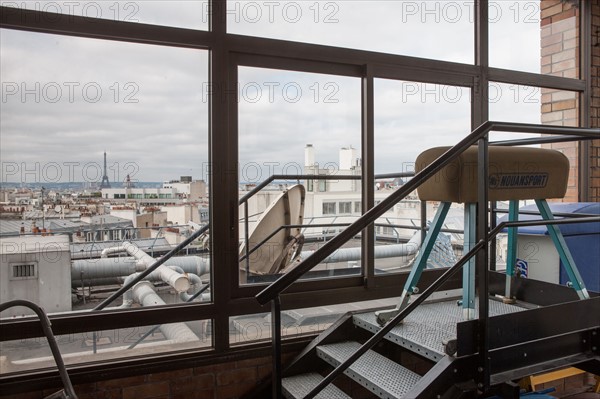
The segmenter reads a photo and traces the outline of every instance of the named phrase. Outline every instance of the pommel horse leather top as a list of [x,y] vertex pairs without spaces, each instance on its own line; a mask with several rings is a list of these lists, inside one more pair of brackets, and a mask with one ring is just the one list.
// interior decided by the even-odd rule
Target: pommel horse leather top
[[[558,198],[563,198],[566,192],[569,172],[569,162],[566,156],[559,151],[548,149],[524,147],[499,147],[489,146],[489,186],[488,201],[495,201]],[[420,199],[426,201],[437,201],[463,203],[477,203],[477,179],[478,173],[477,158],[478,150],[477,146],[472,146],[420,186],[417,191]],[[420,172],[451,147],[435,147],[422,152],[416,159],[415,171]]]

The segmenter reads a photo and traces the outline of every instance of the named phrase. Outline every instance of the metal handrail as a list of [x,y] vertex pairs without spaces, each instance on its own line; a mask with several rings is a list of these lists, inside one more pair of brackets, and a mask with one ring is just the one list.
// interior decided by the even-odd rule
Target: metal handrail
[[0,313],[9,308],[17,306],[27,307],[35,312],[39,319],[44,333],[46,337],[58,369],[59,374],[64,387],[64,391],[66,399],[77,399],[74,389],[67,371],[54,335],[51,327],[51,323],[47,315],[43,309],[35,303],[25,300],[13,300],[0,304]]
[[[581,213],[575,213],[557,212],[553,212],[553,217],[562,217],[579,218],[584,217],[595,216],[595,214]],[[528,211],[519,209],[519,215],[524,215],[541,216],[540,211]],[[494,208],[493,211],[497,213],[509,213],[508,209],[498,208]]]
[[[478,385],[485,391],[490,384],[488,331],[489,317],[487,298],[489,290],[489,281],[487,280],[488,256],[487,244],[490,240],[489,223],[487,218],[489,151],[488,134],[491,130],[521,133],[559,134],[581,138],[597,138],[600,134],[600,129],[578,128],[487,121],[458,143],[449,149],[418,173],[407,183],[368,211],[361,217],[290,271],[282,276],[255,296],[258,302],[263,305],[272,301],[271,310],[273,323],[273,380],[272,395],[278,398],[281,394],[281,339],[279,330],[280,294],[301,277],[378,218],[473,145],[478,143],[478,206],[479,220],[477,224],[478,242],[461,261],[451,268],[429,288],[428,295],[436,289],[472,256],[477,255],[477,268],[479,272],[480,309],[479,320],[479,333],[483,340],[483,346],[479,351],[479,369]],[[338,375],[368,349],[365,343],[359,350],[339,366],[315,387],[311,391],[305,398],[309,399],[314,397]],[[386,326],[380,332],[391,328],[417,306],[419,302],[410,305],[402,311]],[[377,334],[366,342],[373,347]]]
[[542,125],[488,121],[479,126],[470,134],[426,167],[400,188],[371,209],[306,259],[278,279],[255,296],[258,302],[263,305],[271,301],[307,272],[317,265],[328,256],[390,209],[428,179],[452,161],[459,155],[493,130],[517,133],[529,133],[560,134],[580,138],[597,138],[600,134],[600,129],[582,128]]
[[[350,223],[331,223],[329,224],[317,224],[313,225],[303,224],[289,224],[281,225],[276,228],[266,237],[248,251],[248,255],[244,254],[239,259],[240,262],[246,259],[250,255],[251,255],[266,243],[280,231],[286,228],[294,229],[295,228],[312,227],[316,228],[327,227],[346,227],[350,225]],[[397,243],[400,239],[399,234],[395,229],[398,228],[403,229],[420,230],[420,227],[414,226],[379,223],[375,223],[374,226],[379,227],[390,227],[394,228]],[[440,232],[461,234],[465,232],[463,230],[442,228]],[[426,228],[427,231],[430,228]]]
[[[197,238],[204,233],[211,227],[209,223],[204,226],[159,259],[153,264],[135,278],[108,297],[94,308],[91,310],[95,311],[102,310],[120,296],[180,251],[186,247]],[[239,204],[241,205],[263,188],[275,180],[281,180],[285,179],[290,180],[311,179],[315,180],[319,179],[334,180],[357,180],[362,178],[361,176],[347,175],[342,175],[338,176],[334,175],[271,175],[271,176],[241,198],[239,200]],[[409,177],[414,174],[408,172],[402,173],[385,175],[385,178],[393,175],[397,177]],[[246,258],[249,256],[246,253]]]
[[[149,336],[153,334],[156,331],[163,325],[161,324],[157,325],[156,325],[149,330],[145,333],[135,342],[130,345],[127,349],[132,349],[142,342]],[[210,282],[202,287],[194,294],[189,297],[186,301],[186,303],[189,303],[193,301],[210,287]]]
[[[301,228],[309,225],[297,224],[287,224],[285,225],[281,225],[276,228],[266,237],[258,243],[255,246],[248,250],[246,254],[242,255],[239,259],[240,262],[244,260],[251,255],[266,243],[274,236],[280,231],[286,228],[294,229],[295,228]],[[336,224],[321,224],[311,225],[309,226],[317,228],[322,227],[346,227],[351,223],[338,223]]]
[[[282,180],[286,181],[295,180],[299,182],[301,180],[362,180],[362,175],[343,175],[327,174],[323,175],[315,174],[307,174],[289,175],[273,174],[239,199],[238,204],[244,206],[244,246],[245,254],[243,258],[247,260],[245,265],[246,273],[249,274],[250,270],[249,236],[249,227],[248,204],[249,199],[271,183],[276,180]],[[400,177],[411,177],[415,174],[411,172],[405,172],[401,173],[393,173],[378,175],[374,175],[375,180],[382,179]]]
[[[337,175],[329,174],[325,175],[309,174],[290,175],[274,174],[259,184],[246,194],[239,199],[239,204],[241,205],[272,182],[276,180],[354,180],[362,180],[362,175]],[[375,180],[400,177],[410,177],[414,176],[414,172],[403,172],[399,173],[379,174],[374,176]]]
[[480,250],[484,247],[485,242],[481,241],[473,246],[457,263],[448,269],[435,281],[428,287],[412,302],[407,307],[403,309],[383,327],[366,341],[360,348],[322,379],[303,399],[312,399],[324,388],[360,357],[374,346],[382,339],[400,322],[419,305],[438,289]]
[[504,221],[500,223],[493,229],[492,229],[489,234],[491,240],[493,238],[504,229],[510,227],[524,227],[546,225],[551,225],[574,224],[596,222],[600,222],[600,216],[585,216],[583,217],[577,217],[560,219],[544,220],[513,221]]
[[122,295],[140,281],[146,277],[172,257],[209,229],[209,225],[207,224],[198,230],[167,253],[142,272],[138,274],[136,278],[132,279],[129,283],[125,284],[118,290],[112,294],[94,308],[91,310],[95,311],[102,310],[118,297]]
[[[572,141],[572,136],[566,135],[558,135],[560,136],[540,137],[535,137],[522,139],[510,140],[503,140],[494,142],[490,142],[490,146],[503,146],[526,145],[547,144],[554,143],[558,143]],[[593,137],[583,137],[578,140],[593,140],[598,139]]]
[[[471,258],[481,249],[487,245],[485,241],[479,241],[454,265],[447,270],[427,288],[412,302],[375,334],[370,338],[355,352],[351,356],[341,363],[313,388],[303,399],[312,399],[324,388],[359,358],[380,341],[399,323],[419,305],[423,302],[434,292],[439,288],[463,266]],[[493,239],[506,227],[518,227],[544,225],[555,225],[594,222],[600,222],[600,216],[596,217],[588,217],[569,219],[539,220],[531,221],[506,221],[502,222],[491,231],[488,238],[488,242]]]

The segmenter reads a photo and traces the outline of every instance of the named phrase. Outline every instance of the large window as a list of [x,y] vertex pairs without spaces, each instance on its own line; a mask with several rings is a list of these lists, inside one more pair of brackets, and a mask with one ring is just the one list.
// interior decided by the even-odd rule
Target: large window
[[490,65],[496,67],[573,78],[579,78],[578,58],[579,50],[579,35],[578,22],[580,11],[580,6],[577,1],[562,1],[558,2],[546,1],[489,1]]
[[322,211],[323,215],[335,215],[336,213],[336,203],[334,202],[324,202],[322,205]]
[[[279,263],[283,251],[288,251],[294,240],[305,240],[304,251],[318,245],[324,229],[309,226],[343,221],[330,217],[336,213],[351,214],[350,209],[329,201],[334,192],[337,198],[362,199],[360,179],[361,178],[360,81],[356,78],[324,74],[239,66],[238,99],[239,182],[243,193],[275,175],[283,176],[257,192],[248,192],[251,196],[246,203],[240,205],[240,219],[239,230],[241,243],[240,282],[251,281],[258,283],[264,273],[273,274],[285,270],[303,257],[301,253],[289,252],[285,262]],[[320,176],[311,184],[294,176],[303,174]],[[336,175],[354,175],[356,180],[337,180]],[[286,224],[302,227],[287,228]],[[248,218],[243,216],[247,208]],[[248,231],[248,241],[244,238]]]
[[[228,30],[232,33],[328,45],[459,62],[473,63],[472,47],[473,43],[474,1],[418,1],[399,0],[391,1],[381,0],[335,1],[283,1],[273,2],[239,1],[227,2],[227,16]],[[419,40],[407,40],[408,37],[419,37]]]
[[[83,371],[111,369],[96,363],[120,357],[140,357],[171,356],[173,363],[198,353],[231,355],[240,346],[268,337],[268,318],[254,297],[265,286],[310,255],[410,180],[417,154],[433,146],[452,146],[486,120],[583,126],[589,92],[580,46],[581,8],[578,1],[486,2],[488,21],[475,23],[483,13],[475,1],[362,1],[268,2],[208,0],[204,1],[76,2],[2,1],[2,30],[0,36],[0,78],[2,85],[0,129],[1,189],[1,302],[24,296],[46,307],[70,363]],[[414,255],[378,260],[373,249],[379,245],[404,245],[431,220],[438,203],[425,204],[425,221],[415,191],[344,245],[344,257],[325,260],[282,295],[284,311],[321,318],[331,305],[387,298]],[[49,365],[48,348],[37,344],[37,323],[21,308],[3,314],[0,348],[10,367],[1,371],[9,377],[33,370],[34,377]],[[137,274],[191,237],[193,241],[165,263],[165,276],[154,275],[108,305],[108,312],[88,313]],[[577,199],[580,147],[557,144],[572,162],[568,200]],[[454,230],[447,243],[451,251],[461,252],[462,210],[455,208],[445,228]],[[492,133],[491,140],[513,139],[516,135]],[[76,323],[63,321],[75,315]]]
[[333,173],[347,166],[351,167],[356,165],[340,165],[340,149],[352,146],[355,158],[360,155],[360,83],[358,79],[339,76],[258,68],[240,67],[238,96],[239,112],[239,137],[240,183],[260,183],[273,174],[300,175],[306,170],[310,175],[322,172]]
[[339,213],[342,214],[350,214],[352,213],[351,208],[352,210],[351,204],[352,206],[352,203],[347,201],[344,201],[339,203]]
[[[470,112],[470,94],[467,88],[455,86],[416,82],[376,79],[375,84],[375,172],[380,173],[409,173],[415,171],[415,160],[420,153],[429,148],[441,146],[451,146],[469,134],[471,129]],[[405,272],[417,254],[417,247],[411,240],[420,232],[422,212],[421,203],[415,191],[406,198],[379,218],[376,225],[375,245],[395,244],[394,257],[374,258],[377,273]],[[403,177],[377,181],[374,192],[375,200],[380,201],[399,189],[411,177]],[[428,222],[433,218],[436,204],[428,203],[424,205]],[[458,205],[450,211],[451,216],[462,216],[462,210]]]
[[177,0],[168,2],[148,0],[134,1],[124,0],[102,1],[41,1],[23,0],[15,1],[3,0],[0,5],[9,8],[8,13],[13,13],[18,10],[23,9],[50,13],[38,19],[50,22],[64,21],[72,17],[82,17],[100,19],[115,22],[122,22],[151,24],[208,30],[210,9],[208,1],[195,1]]
[[[17,213],[2,214],[1,302],[17,299],[27,299],[42,305],[49,314],[83,311],[99,306],[105,299],[200,227],[199,205],[209,203],[206,190],[189,190],[208,181],[208,101],[205,93],[208,76],[208,53],[203,50],[184,49],[7,30],[2,30],[0,37],[2,94],[1,147],[3,200],[22,204]],[[106,307],[127,310],[192,301],[210,303],[211,289],[192,299],[192,295],[211,281],[208,242],[195,241],[182,255],[173,258],[163,269],[168,271],[160,278],[153,277],[116,298]],[[192,194],[194,202],[174,200],[169,194],[159,194],[170,204],[153,203],[159,196],[146,193],[159,191],[163,181],[178,181],[180,191],[188,198]],[[15,342],[1,344],[3,353],[16,353],[25,358],[44,357],[26,342],[19,347]],[[115,356],[129,355],[137,351],[115,351],[124,341],[112,338],[93,353],[108,352]],[[100,359],[89,353],[77,353],[75,343],[69,342],[65,350],[80,361],[92,361]],[[159,342],[178,339],[165,333],[169,327],[161,327],[147,341]],[[2,313],[3,318],[32,313],[20,307]],[[40,367],[43,363],[32,361],[20,365],[19,369]],[[105,328],[104,335],[125,334],[118,329]],[[156,299],[144,303],[146,293]],[[87,335],[101,337],[91,329]]]

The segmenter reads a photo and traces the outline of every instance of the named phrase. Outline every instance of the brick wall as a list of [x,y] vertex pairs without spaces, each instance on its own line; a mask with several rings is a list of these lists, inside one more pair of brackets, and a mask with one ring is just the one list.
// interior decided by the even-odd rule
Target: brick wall
[[[592,64],[591,73],[592,95],[590,112],[591,118],[591,127],[600,127],[600,0],[591,0],[592,26]],[[589,191],[590,201],[600,202],[600,140],[594,140],[590,145],[590,187]]]
[[[580,10],[575,1],[565,0],[542,0],[540,4],[541,10],[541,73],[556,76],[574,78],[579,78],[579,14]],[[543,124],[566,126],[578,126],[579,101],[577,93],[543,88],[542,93],[541,120]],[[555,149],[564,153],[570,161],[571,169],[570,169],[567,192],[563,201],[568,202],[577,202],[579,197],[578,188],[578,154],[579,150],[577,142],[557,143],[543,145],[543,147]]]
[[[577,1],[567,0],[541,0],[541,73],[572,78],[579,78],[579,9]],[[565,153],[571,164],[567,194],[563,201],[578,201],[580,180],[579,171],[579,145],[588,146],[589,159],[587,160],[589,165],[588,198],[582,200],[600,201],[600,139],[592,142],[576,143],[559,143],[546,145],[543,147],[556,149]],[[575,94],[570,92],[546,89],[542,89],[542,123],[547,124],[570,126],[578,126],[579,104]],[[592,15],[592,49],[591,72],[592,97],[590,107],[591,127],[600,127],[600,0],[586,0]]]
[[[252,358],[164,372],[160,372],[129,377],[108,379],[86,384],[75,384],[74,389],[79,399],[238,399],[255,392],[252,391],[267,379],[271,373],[271,368],[272,361],[270,355]],[[346,376],[340,376],[336,381],[336,385],[352,398],[361,399],[376,399],[375,395]],[[431,366],[428,361],[410,353],[403,353],[402,359],[405,366],[421,374],[425,374]],[[42,399],[62,388],[7,395],[0,394],[0,398],[21,399]],[[282,359],[284,364],[291,361],[298,353],[294,352],[284,354]]]
[[[259,357],[249,359],[172,371],[162,372],[109,380],[74,386],[79,399],[214,399],[231,399],[238,398],[252,389],[271,372],[271,357]],[[15,399],[41,399],[57,390],[45,390],[15,395],[5,396]]]

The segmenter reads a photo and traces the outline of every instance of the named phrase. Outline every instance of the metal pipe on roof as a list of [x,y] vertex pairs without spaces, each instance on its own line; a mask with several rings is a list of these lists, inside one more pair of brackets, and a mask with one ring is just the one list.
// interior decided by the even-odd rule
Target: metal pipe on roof
[[[103,280],[104,279],[111,284],[122,283],[124,277],[134,273],[143,271],[147,268],[142,264],[139,264],[135,258],[131,257],[121,257],[119,258],[107,258],[93,259],[73,260],[71,270],[72,280],[80,283],[82,276],[85,281]],[[175,266],[179,267],[186,273],[192,273],[201,276],[210,273],[210,260],[197,256],[186,256],[184,257],[173,257],[164,264],[167,266]]]
[[[123,293],[123,300],[122,304],[119,308],[129,308],[134,304],[134,299],[133,288]],[[161,275],[155,271],[144,278],[144,281],[161,281]],[[124,279],[123,284],[126,284],[137,277],[141,273],[135,273],[128,276]]]
[[[186,275],[192,283],[192,285],[197,286],[196,293],[202,286],[202,281],[199,276],[195,274],[190,273]],[[185,302],[189,302],[194,296],[194,294],[189,294],[186,292],[181,292],[179,295],[180,299]],[[204,293],[200,295],[202,301],[210,301],[211,297],[211,293]]]
[[[151,266],[156,260],[156,259],[147,254],[140,248],[128,241],[126,241],[118,246],[104,249],[101,254],[101,258],[105,258],[110,254],[122,252],[126,252],[137,259],[139,263],[143,264],[147,267]],[[180,266],[187,272],[194,273],[200,275],[208,273],[210,269],[208,261],[198,257],[183,257],[179,258],[173,258],[165,263],[167,265]]]
[[[171,323],[167,324],[163,324],[159,327],[166,339],[171,340],[177,343],[193,341],[199,340],[198,336],[184,323]],[[154,290],[153,285],[145,280],[135,285],[132,291],[134,300],[144,306],[158,306],[166,304],[158,295]]]
[[[416,232],[413,236],[406,244],[379,245],[374,247],[374,257],[378,259],[383,258],[410,256],[416,254],[420,247],[421,241],[420,233]],[[361,259],[362,251],[360,247],[354,248],[340,248],[322,261],[322,263],[331,263],[351,261],[356,261]],[[302,251],[301,254],[302,259],[306,259],[316,251]]]
[[114,247],[106,248],[101,251],[101,258],[106,258],[109,256],[108,255],[117,253],[126,252],[127,250],[125,246],[123,245],[122,245]]
[[81,260],[76,260],[72,261],[71,271],[72,281],[81,281],[82,277],[86,281],[90,280],[114,278],[126,276],[145,270],[145,266],[139,264],[134,257],[127,257],[125,258],[112,258]]
[[[157,260],[147,254],[137,246],[127,241],[118,246],[104,249],[101,254],[101,259],[106,259],[106,255],[113,253],[126,252],[136,259],[136,271],[143,271],[155,263]],[[168,284],[178,292],[183,292],[188,290],[190,286],[190,283],[187,277],[183,274],[179,273],[164,265],[160,265],[153,273],[158,273],[160,279]]]

